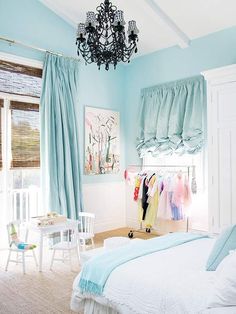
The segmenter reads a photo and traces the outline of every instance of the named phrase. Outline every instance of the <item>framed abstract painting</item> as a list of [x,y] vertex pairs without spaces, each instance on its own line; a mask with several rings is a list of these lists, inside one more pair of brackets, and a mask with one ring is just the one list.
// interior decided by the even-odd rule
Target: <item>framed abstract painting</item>
[[119,173],[120,167],[120,123],[119,112],[103,109],[91,107],[85,107],[85,175],[112,174]]

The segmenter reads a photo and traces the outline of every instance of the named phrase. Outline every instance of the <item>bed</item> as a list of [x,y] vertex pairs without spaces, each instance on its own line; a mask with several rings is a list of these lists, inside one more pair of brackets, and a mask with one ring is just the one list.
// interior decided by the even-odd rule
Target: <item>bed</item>
[[[82,294],[79,288],[80,275],[77,276],[73,285],[73,292],[71,300],[71,309],[77,313],[95,314],[222,314],[232,313],[236,314],[236,307],[207,309],[207,303],[208,297],[213,287],[213,283],[215,272],[209,272],[205,271],[206,262],[215,240],[210,238],[202,238],[184,244],[137,258],[121,265],[112,271],[107,281],[102,295],[98,296],[86,293]],[[132,242],[128,245],[132,246]]]

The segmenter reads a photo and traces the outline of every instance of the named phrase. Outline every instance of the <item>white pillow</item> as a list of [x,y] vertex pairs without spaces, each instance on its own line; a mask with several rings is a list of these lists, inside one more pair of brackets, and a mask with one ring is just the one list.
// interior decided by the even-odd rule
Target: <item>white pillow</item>
[[231,251],[229,255],[226,257],[224,259],[217,268],[216,272],[216,276],[213,290],[211,295],[208,301],[208,308],[218,307],[231,306],[236,306],[236,251]]

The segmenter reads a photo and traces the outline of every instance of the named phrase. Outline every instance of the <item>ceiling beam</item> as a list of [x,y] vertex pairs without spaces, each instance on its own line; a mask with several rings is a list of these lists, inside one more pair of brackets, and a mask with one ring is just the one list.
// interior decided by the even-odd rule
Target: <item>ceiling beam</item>
[[69,24],[76,29],[77,27],[77,25],[73,19],[62,10],[59,5],[56,4],[54,0],[54,2],[47,0],[39,0],[43,5],[47,7],[56,14]]
[[177,39],[178,44],[181,48],[185,48],[189,47],[191,41],[190,40],[186,34],[177,26],[174,22],[159,6],[154,0],[144,0],[150,7],[158,16],[168,27],[175,35]]

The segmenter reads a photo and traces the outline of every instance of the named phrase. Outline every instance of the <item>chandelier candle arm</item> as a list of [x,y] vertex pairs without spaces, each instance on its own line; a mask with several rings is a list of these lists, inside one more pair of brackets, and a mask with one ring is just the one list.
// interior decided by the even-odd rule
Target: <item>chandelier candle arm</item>
[[85,23],[79,23],[77,33],[77,37],[76,42],[78,55],[82,55],[86,64],[96,63],[99,69],[100,69],[103,64],[108,71],[111,64],[116,68],[116,67],[119,62],[130,62],[131,55],[137,52],[138,35],[139,31],[134,20],[128,22],[127,37],[126,35],[124,13],[122,10],[118,10],[109,0],[106,0],[96,8],[97,13],[91,11],[87,12]]
[[86,27],[94,27],[95,29],[96,25],[96,21],[97,23],[95,13],[91,11],[89,11],[88,13],[87,11],[87,15],[86,24],[85,22]]
[[83,37],[85,37],[86,33],[85,24],[84,23],[80,23],[78,26],[77,37],[78,38],[82,36]]
[[128,29],[128,34],[131,34],[133,31],[133,34],[137,35],[139,32],[139,31],[136,25],[136,21],[132,20],[133,21],[129,21],[128,24],[129,24]]
[[113,25],[118,26],[116,25],[120,25],[124,26],[126,24],[124,18],[124,14],[122,10],[117,10],[114,17],[114,21]]

